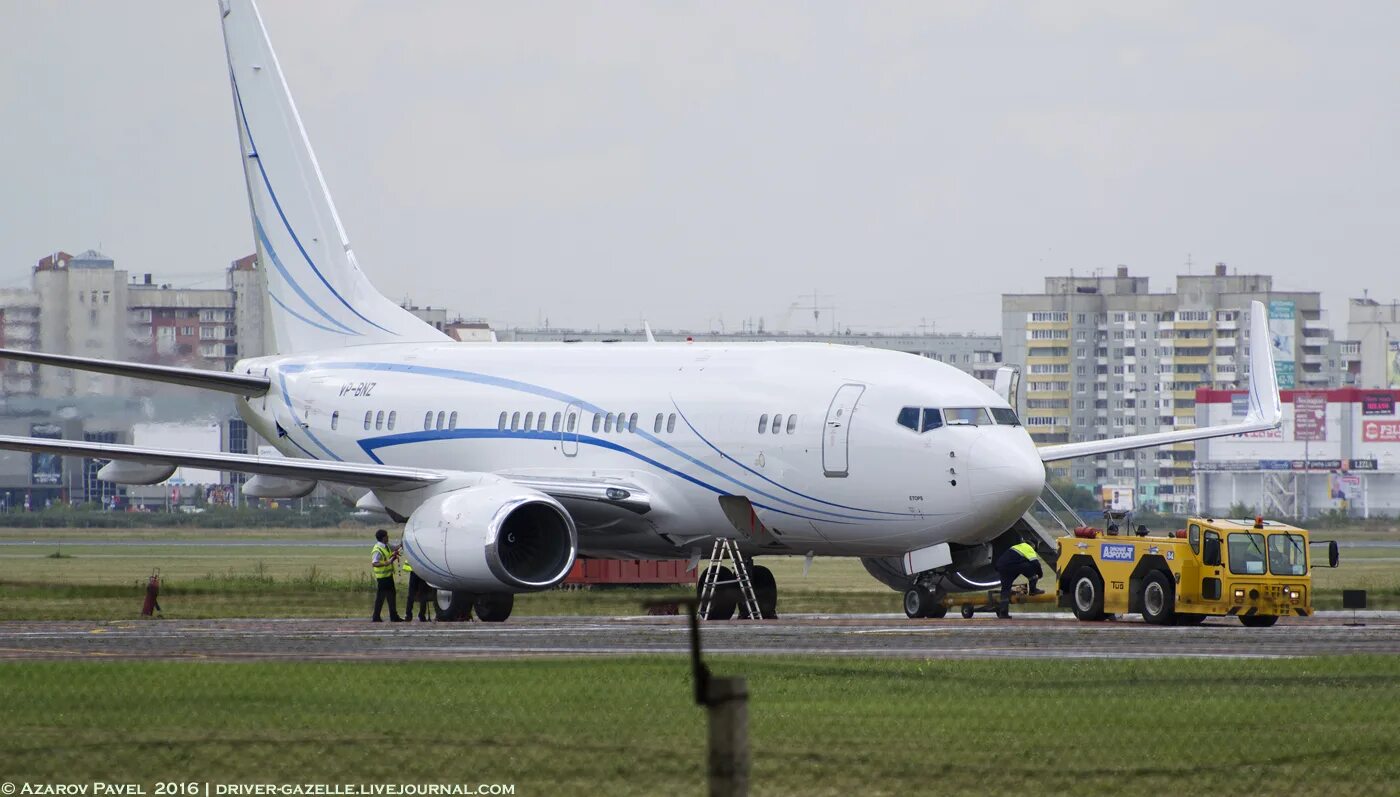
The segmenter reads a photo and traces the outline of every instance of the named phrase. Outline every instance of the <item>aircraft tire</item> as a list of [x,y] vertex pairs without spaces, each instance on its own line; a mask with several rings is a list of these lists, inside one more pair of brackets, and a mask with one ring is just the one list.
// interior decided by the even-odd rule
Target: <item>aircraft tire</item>
[[[733,618],[739,602],[739,591],[736,583],[721,583],[716,588],[706,620],[729,620]],[[718,575],[719,582],[733,582],[737,576],[728,568],[720,565]],[[703,586],[705,582],[705,577],[703,573],[696,584],[697,598],[703,593]]]
[[436,590],[434,602],[436,619],[441,622],[467,621],[472,619],[473,604],[476,598],[475,594],[468,592],[444,590]]
[[915,585],[905,591],[903,598],[903,607],[907,617],[911,619],[927,618],[933,599],[932,593],[926,587]]
[[750,569],[751,580],[762,619],[777,619],[778,615],[776,610],[778,591],[776,580],[769,568],[757,564]]
[[477,596],[474,605],[476,615],[481,621],[497,623],[507,621],[513,610],[514,595],[510,593],[484,593]]

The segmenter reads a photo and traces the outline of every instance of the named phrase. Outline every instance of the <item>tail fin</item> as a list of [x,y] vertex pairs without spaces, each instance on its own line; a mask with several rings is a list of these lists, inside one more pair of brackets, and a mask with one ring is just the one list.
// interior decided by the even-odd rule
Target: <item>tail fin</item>
[[249,200],[259,259],[266,274],[277,352],[286,354],[372,343],[448,341],[448,337],[381,295],[361,272],[337,214],[258,11],[254,0],[220,0],[222,23]]

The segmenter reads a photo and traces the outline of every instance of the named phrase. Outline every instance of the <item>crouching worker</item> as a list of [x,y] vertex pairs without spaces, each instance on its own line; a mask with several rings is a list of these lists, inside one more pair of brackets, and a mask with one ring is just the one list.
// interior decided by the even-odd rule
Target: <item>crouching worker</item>
[[995,567],[1001,580],[1001,593],[997,616],[1004,619],[1010,617],[1009,610],[1011,592],[1013,583],[1018,576],[1025,576],[1029,582],[1029,595],[1044,594],[1036,586],[1038,579],[1042,577],[1043,572],[1034,549],[1029,543],[1021,542],[1004,551],[995,562]]

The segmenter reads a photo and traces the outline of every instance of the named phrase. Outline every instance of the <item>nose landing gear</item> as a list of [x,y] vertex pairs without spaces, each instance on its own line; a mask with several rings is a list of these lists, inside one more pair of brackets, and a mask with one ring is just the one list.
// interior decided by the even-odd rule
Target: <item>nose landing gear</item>
[[924,618],[931,618],[938,619],[946,616],[949,607],[944,603],[942,590],[931,590],[919,584],[916,584],[905,591],[903,603],[906,616],[911,619]]

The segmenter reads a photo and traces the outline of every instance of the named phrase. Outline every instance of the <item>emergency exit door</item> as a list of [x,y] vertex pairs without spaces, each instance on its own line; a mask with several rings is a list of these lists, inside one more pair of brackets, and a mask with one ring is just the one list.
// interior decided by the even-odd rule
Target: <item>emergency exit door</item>
[[850,423],[857,403],[865,388],[859,384],[846,384],[839,388],[829,408],[824,429],[822,453],[824,475],[828,477],[847,477],[849,470],[849,456],[848,452]]

